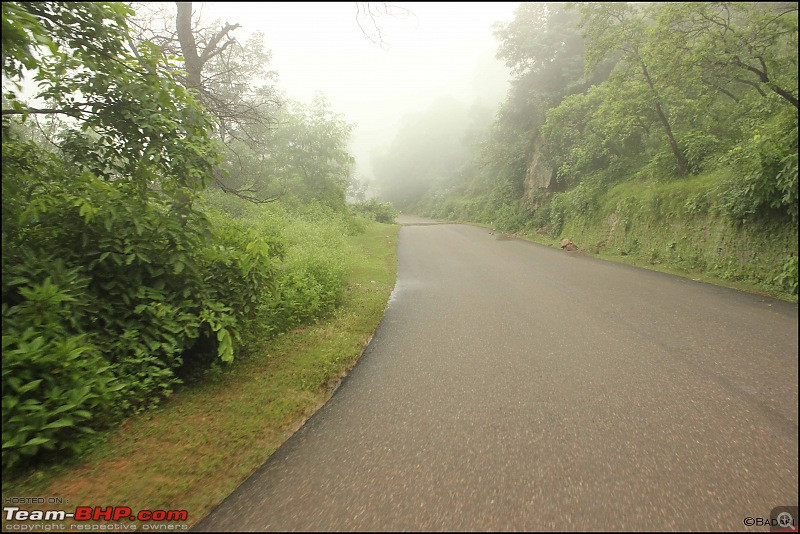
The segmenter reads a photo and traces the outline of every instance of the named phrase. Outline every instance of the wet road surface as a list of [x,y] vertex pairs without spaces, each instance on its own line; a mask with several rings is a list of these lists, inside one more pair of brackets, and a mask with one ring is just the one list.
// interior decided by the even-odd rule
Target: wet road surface
[[772,507],[798,504],[798,305],[609,262],[496,235],[482,228],[401,217],[398,282],[383,320],[366,352],[329,403],[195,529],[228,531],[565,530],[746,530],[745,517],[768,517]]

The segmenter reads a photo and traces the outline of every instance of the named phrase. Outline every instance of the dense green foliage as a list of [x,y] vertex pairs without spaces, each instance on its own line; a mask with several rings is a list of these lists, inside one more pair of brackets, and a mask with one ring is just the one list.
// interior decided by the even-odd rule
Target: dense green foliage
[[247,124],[241,135],[226,145],[224,169],[228,186],[249,192],[257,199],[280,199],[285,203],[298,205],[317,200],[339,211],[345,207],[345,191],[349,183],[354,160],[347,150],[347,143],[352,127],[340,115],[334,114],[323,94],[318,94],[310,105],[286,101],[280,110],[276,110],[272,124]]
[[[70,116],[50,150],[26,140],[24,127],[3,115],[3,466],[13,465],[24,455],[79,446],[74,434],[108,422],[129,409],[148,404],[171,389],[182,350],[210,330],[217,333],[219,356],[230,360],[233,316],[206,277],[215,269],[195,261],[209,229],[191,204],[218,159],[209,132],[211,124],[189,94],[158,66],[157,57],[143,46],[137,59],[124,49],[128,8],[119,4],[3,3],[3,24],[14,30],[3,42],[4,75],[13,82],[23,79],[23,68],[33,69],[49,113]],[[30,110],[11,89],[3,98],[25,119]],[[164,289],[177,281],[176,291]]]
[[[424,180],[395,202],[399,207],[430,215],[486,223],[511,232],[531,232],[555,238],[588,239],[580,244],[588,250],[630,255],[687,269],[712,273],[727,279],[745,280],[786,295],[797,295],[798,164],[797,3],[601,3],[521,3],[512,22],[497,25],[498,56],[515,74],[507,98],[479,144],[452,162],[446,155],[431,162],[430,169],[445,167],[456,177],[448,181]],[[615,243],[620,230],[641,247],[618,247]],[[391,186],[395,180],[386,172],[376,178]],[[681,242],[682,252],[673,244],[665,256],[660,247]],[[619,199],[616,192],[622,186],[631,196]],[[398,141],[397,152],[414,145]],[[667,204],[681,209],[650,209]],[[707,234],[694,232],[692,228],[708,228]],[[423,168],[416,175],[432,174]]]
[[[3,260],[3,347],[18,357],[11,359],[4,349],[4,413],[6,450],[29,443],[15,423],[33,426],[27,412],[35,410],[42,424],[27,431],[41,440],[38,430],[61,420],[65,432],[73,430],[67,423],[78,415],[87,417],[85,403],[68,396],[76,393],[54,378],[63,372],[48,352],[51,345],[62,345],[93,353],[94,366],[80,358],[64,359],[64,364],[75,363],[74,378],[81,389],[104,385],[105,375],[111,375],[114,395],[99,395],[114,410],[107,413],[92,411],[92,418],[108,421],[125,412],[152,404],[173,390],[178,369],[193,363],[182,358],[187,349],[211,351],[224,361],[233,360],[233,345],[242,319],[250,317],[268,294],[277,269],[262,238],[219,225],[211,226],[204,215],[196,210],[180,216],[158,193],[132,194],[128,184],[108,183],[89,173],[71,174],[58,169],[56,156],[39,152],[39,162],[53,161],[26,169],[13,168],[15,142],[3,143],[4,178],[32,176],[21,195],[31,199],[11,231],[4,231]],[[13,390],[28,392],[26,399],[13,397]],[[26,372],[37,379],[28,382],[19,379]],[[30,385],[41,379],[51,380],[50,384]],[[57,445],[55,439],[41,445]]]
[[256,205],[244,200],[213,191],[207,197],[208,208],[217,223],[237,228],[236,234],[261,236],[268,245],[268,249],[280,262],[273,278],[274,290],[270,297],[259,303],[250,329],[250,335],[272,335],[283,332],[309,321],[332,309],[339,301],[342,295],[345,272],[345,236],[358,234],[364,231],[363,221],[353,217],[345,210],[336,210],[317,200],[301,205],[273,204],[268,206]]
[[[335,307],[341,298],[345,278],[344,235],[364,230],[363,220],[350,214],[344,200],[352,159],[344,148],[351,128],[320,97],[308,108],[298,104],[286,106],[269,129],[261,121],[225,123],[206,111],[198,92],[185,86],[176,67],[153,42],[140,41],[135,51],[128,50],[130,8],[118,3],[8,3],[3,3],[3,69],[10,86],[3,96],[2,195],[3,470],[24,464],[31,459],[62,457],[64,451],[79,451],[89,443],[85,437],[120,420],[125,415],[157,404],[180,384],[219,363],[230,363],[246,343],[272,336],[313,320]],[[28,70],[36,78],[45,108],[34,108],[21,99],[21,80]],[[219,175],[250,193],[251,200],[276,202],[256,204],[222,193]],[[268,154],[242,140],[261,136],[270,142]],[[34,119],[42,115],[52,118],[48,133]],[[269,185],[284,184],[276,198]],[[226,98],[225,87],[218,88],[218,102]]]

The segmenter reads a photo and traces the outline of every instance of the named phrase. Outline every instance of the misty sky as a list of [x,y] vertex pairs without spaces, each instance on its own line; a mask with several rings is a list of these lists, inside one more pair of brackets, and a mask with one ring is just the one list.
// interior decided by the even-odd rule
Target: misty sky
[[[424,110],[437,98],[448,93],[470,104],[480,97],[486,104],[496,103],[504,97],[507,84],[507,70],[493,58],[498,45],[492,34],[491,24],[496,21],[511,21],[517,3],[490,2],[438,3],[414,2],[394,4],[408,9],[411,14],[377,18],[385,43],[383,47],[367,39],[357,23],[358,4],[354,2],[318,3],[249,2],[245,3],[195,3],[194,10],[200,10],[204,22],[221,21],[243,25],[233,34],[243,41],[254,31],[263,31],[265,47],[272,51],[272,68],[278,72],[278,88],[292,99],[309,102],[316,91],[322,91],[328,98],[335,112],[343,114],[348,122],[357,124],[351,145],[359,163],[357,176],[369,175],[369,155],[376,149],[390,145],[401,117]],[[374,29],[363,23],[366,31]]]

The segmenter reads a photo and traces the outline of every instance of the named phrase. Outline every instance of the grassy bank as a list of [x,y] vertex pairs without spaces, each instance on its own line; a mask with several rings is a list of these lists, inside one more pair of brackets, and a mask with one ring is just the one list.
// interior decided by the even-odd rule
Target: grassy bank
[[723,214],[719,184],[725,179],[713,173],[668,183],[630,182],[619,184],[597,198],[591,209],[581,211],[564,209],[564,223],[559,237],[569,237],[584,250],[604,258],[688,276],[702,280],[792,300],[797,299],[797,227],[764,219],[754,219],[742,225]]
[[201,383],[178,392],[159,408],[126,420],[120,427],[104,435],[95,449],[63,467],[38,470],[23,478],[3,481],[3,497],[39,496],[65,498],[67,511],[79,506],[127,506],[134,510],[188,510],[188,526],[196,523],[255,470],[328,399],[341,378],[354,365],[380,321],[396,277],[396,242],[399,226],[369,223],[364,234],[348,237],[348,284],[343,304],[322,321],[249,347],[230,370],[219,370],[206,376]]

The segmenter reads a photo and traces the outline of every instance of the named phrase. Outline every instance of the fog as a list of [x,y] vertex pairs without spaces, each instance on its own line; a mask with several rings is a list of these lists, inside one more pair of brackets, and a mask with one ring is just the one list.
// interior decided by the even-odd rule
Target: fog
[[[357,161],[356,177],[372,180],[371,160],[390,146],[404,118],[425,111],[438,99],[449,95],[467,106],[477,103],[493,108],[505,97],[509,72],[494,56],[498,47],[490,26],[497,21],[510,21],[518,3],[404,3],[373,20],[363,17],[365,6],[356,2],[318,3],[265,3],[197,3],[194,7],[204,23],[219,20],[242,25],[233,33],[242,43],[255,31],[263,31],[265,47],[272,52],[271,68],[277,72],[277,88],[291,99],[309,102],[317,91],[324,93],[334,110],[356,126],[351,141],[352,152]],[[372,3],[373,9],[383,9],[384,4]]]

